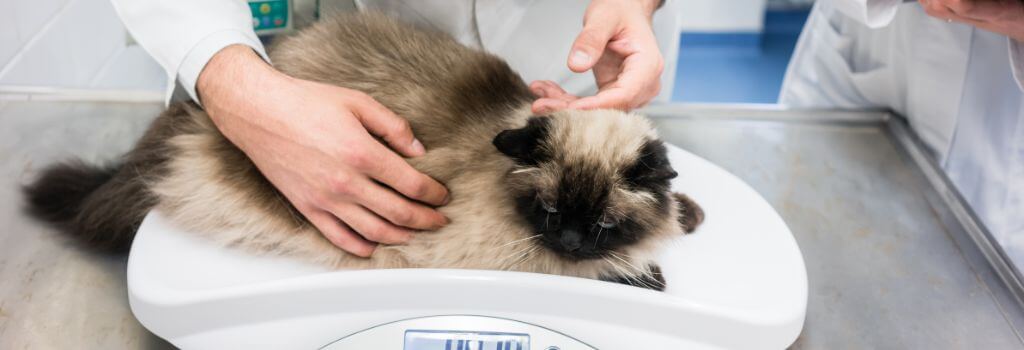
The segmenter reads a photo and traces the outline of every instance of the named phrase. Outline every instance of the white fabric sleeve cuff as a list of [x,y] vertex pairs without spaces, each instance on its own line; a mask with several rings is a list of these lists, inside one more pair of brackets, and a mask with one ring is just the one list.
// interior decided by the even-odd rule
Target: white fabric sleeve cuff
[[1013,75],[1019,89],[1024,93],[1024,45],[1020,42],[1011,38],[1006,38],[1009,42],[1009,49],[1010,61]]
[[262,44],[252,31],[247,32],[231,29],[227,29],[212,33],[201,40],[190,49],[178,67],[177,73],[173,80],[172,93],[169,97],[170,101],[175,101],[190,98],[199,104],[199,100],[196,90],[196,85],[201,72],[214,55],[227,46],[238,44],[249,46],[266,61],[271,62]]
[[903,0],[832,0],[833,6],[839,11],[858,22],[862,23],[871,28],[880,28],[889,25],[895,17],[898,8]]

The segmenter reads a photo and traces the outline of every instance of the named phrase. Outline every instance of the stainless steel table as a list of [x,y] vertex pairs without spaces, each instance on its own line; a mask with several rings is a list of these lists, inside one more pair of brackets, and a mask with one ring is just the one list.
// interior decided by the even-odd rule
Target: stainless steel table
[[[808,312],[804,332],[793,347],[799,349],[873,348],[944,349],[995,349],[1024,348],[1021,332],[1024,312],[1017,298],[1021,290],[1018,275],[989,240],[928,161],[928,155],[900,122],[883,112],[795,112],[775,110],[771,107],[689,106],[668,105],[648,109],[664,139],[715,162],[748,182],[778,210],[794,233],[806,260],[810,285]],[[144,330],[129,313],[125,289],[125,258],[95,255],[78,248],[49,228],[28,219],[22,212],[18,185],[26,183],[42,166],[73,155],[90,160],[110,160],[129,148],[161,106],[150,103],[117,103],[0,101],[0,349],[43,348],[164,348],[169,346]]]

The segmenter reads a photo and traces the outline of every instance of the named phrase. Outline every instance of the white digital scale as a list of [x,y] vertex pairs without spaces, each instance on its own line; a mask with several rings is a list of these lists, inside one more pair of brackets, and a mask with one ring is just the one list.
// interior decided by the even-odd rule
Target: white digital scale
[[321,349],[474,350],[664,349],[782,349],[792,344],[802,329],[806,309],[808,286],[803,258],[786,224],[765,200],[737,177],[705,160],[675,147],[668,147],[671,162],[680,175],[673,182],[673,188],[690,196],[706,211],[706,219],[698,231],[669,244],[659,262],[669,286],[664,292],[581,278],[502,271],[427,269],[332,271],[282,258],[252,256],[208,244],[195,234],[177,230],[157,212],[151,213],[140,226],[128,262],[128,288],[132,312],[152,332],[183,349]]

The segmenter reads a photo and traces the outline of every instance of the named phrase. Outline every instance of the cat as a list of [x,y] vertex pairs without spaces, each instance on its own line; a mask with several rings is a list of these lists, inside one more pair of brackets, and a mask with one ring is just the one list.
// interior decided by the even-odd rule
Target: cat
[[565,110],[537,117],[529,112],[533,96],[518,74],[496,56],[461,45],[443,33],[415,28],[377,13],[331,17],[276,42],[269,51],[274,67],[290,76],[363,91],[407,120],[428,153],[408,161],[412,166],[448,186],[452,201],[438,209],[452,221],[437,231],[417,234],[405,245],[380,245],[370,258],[359,258],[334,247],[266,180],[246,156],[219,132],[208,116],[195,102],[172,103],[152,124],[134,148],[115,165],[103,167],[72,161],[52,166],[25,188],[31,214],[54,224],[94,249],[126,252],[146,213],[157,209],[178,226],[220,244],[258,254],[287,256],[338,269],[398,268],[424,267],[511,270],[564,275],[619,282],[659,290],[666,286],[654,258],[667,241],[694,230],[703,220],[703,211],[687,196],[670,192],[670,180],[677,175],[667,160],[667,151],[647,119],[639,114],[610,110]]

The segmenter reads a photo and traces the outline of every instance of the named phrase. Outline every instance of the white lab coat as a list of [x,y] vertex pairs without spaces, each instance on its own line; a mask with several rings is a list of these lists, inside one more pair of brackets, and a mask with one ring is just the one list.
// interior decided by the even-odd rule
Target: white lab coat
[[1024,94],[1023,90],[1024,54],[1019,43],[1006,37],[963,24],[951,23],[928,16],[917,3],[903,3],[898,0],[821,0],[812,11],[787,71],[779,102],[794,108],[828,107],[851,108],[886,107],[906,116],[912,127],[935,154],[952,182],[1018,266],[1024,267]]
[[[355,0],[357,8],[381,11],[415,24],[443,30],[464,44],[488,50],[506,59],[527,81],[544,79],[558,82],[570,92],[588,96],[596,91],[592,73],[574,74],[565,65],[571,45],[582,26],[582,17],[588,1],[493,0]],[[267,60],[265,50],[253,31],[250,11],[243,0],[111,0],[132,36],[167,71],[169,79],[168,100],[190,98],[196,100],[195,83],[203,67],[216,52],[230,44],[243,44],[251,47]],[[669,101],[673,84],[679,37],[678,12],[674,1],[669,1],[654,17],[655,32],[666,63],[661,81],[662,91],[655,101]],[[320,0],[323,2],[352,0]]]

